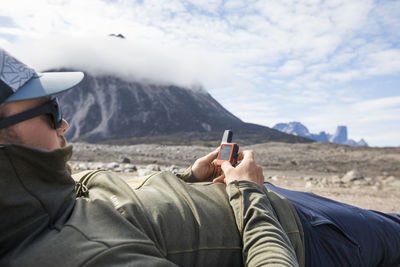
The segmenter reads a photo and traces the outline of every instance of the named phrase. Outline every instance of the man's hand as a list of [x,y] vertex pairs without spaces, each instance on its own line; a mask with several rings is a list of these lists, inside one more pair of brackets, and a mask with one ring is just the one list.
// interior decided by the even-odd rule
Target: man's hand
[[254,182],[263,187],[264,179],[262,167],[255,164],[254,159],[254,152],[249,150],[239,153],[238,157],[238,161],[242,160],[235,168],[228,162],[224,162],[221,167],[223,171],[225,177],[219,177],[213,180],[215,182],[224,182],[227,184],[236,180],[245,180]]
[[221,173],[216,165],[216,159],[218,155],[219,149],[219,148],[214,151],[203,157],[196,160],[192,167],[192,172],[195,177],[196,177],[198,181],[211,181],[219,176]]

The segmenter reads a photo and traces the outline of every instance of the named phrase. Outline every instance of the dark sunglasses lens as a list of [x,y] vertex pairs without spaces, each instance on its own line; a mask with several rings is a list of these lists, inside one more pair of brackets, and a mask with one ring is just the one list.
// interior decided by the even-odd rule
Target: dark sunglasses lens
[[53,112],[51,115],[52,120],[54,128],[57,129],[61,128],[62,124],[62,114],[57,98],[55,98],[52,100],[53,104]]
[[63,117],[62,116],[62,112],[58,102],[57,100],[57,119],[58,127],[59,129],[62,125],[62,121]]

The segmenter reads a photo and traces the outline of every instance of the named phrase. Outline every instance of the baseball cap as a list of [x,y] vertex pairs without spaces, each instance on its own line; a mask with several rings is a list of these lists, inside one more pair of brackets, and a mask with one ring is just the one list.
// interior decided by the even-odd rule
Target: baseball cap
[[21,62],[12,56],[6,51],[0,47],[0,105],[7,102],[32,99],[56,94],[71,88],[79,83],[83,79],[84,75],[82,72],[46,72],[38,73]]

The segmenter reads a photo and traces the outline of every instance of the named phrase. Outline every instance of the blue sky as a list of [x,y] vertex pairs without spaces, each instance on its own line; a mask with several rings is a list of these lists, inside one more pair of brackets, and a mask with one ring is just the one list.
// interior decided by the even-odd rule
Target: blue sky
[[[94,0],[35,0],[14,0],[3,4],[0,10],[0,45],[39,71],[60,66],[78,68],[96,73],[114,73],[123,77],[151,80],[163,83],[168,82],[188,86],[199,83],[226,108],[244,121],[256,123],[271,127],[280,122],[301,121],[314,133],[322,131],[333,133],[338,125],[347,125],[350,138],[357,140],[364,138],[371,146],[400,146],[400,30],[400,1],[344,0],[321,1],[317,0],[292,1],[288,0],[265,1],[257,0],[242,1],[232,0],[143,0],[139,1],[117,0],[110,1]],[[127,38],[124,42],[106,37],[109,33],[123,33]]]

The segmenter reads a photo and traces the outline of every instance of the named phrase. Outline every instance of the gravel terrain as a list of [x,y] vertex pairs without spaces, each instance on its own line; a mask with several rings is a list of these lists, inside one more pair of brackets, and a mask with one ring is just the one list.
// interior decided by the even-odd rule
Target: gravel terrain
[[[255,161],[264,168],[265,181],[290,189],[312,192],[324,196],[364,208],[377,210],[385,212],[400,212],[400,147],[390,148],[353,147],[326,143],[292,144],[274,142],[248,146],[242,146],[240,150],[252,149],[255,153]],[[212,151],[214,147],[196,146],[167,146],[151,144],[124,146],[74,143],[74,155],[71,161],[74,172],[87,169],[107,169],[118,172],[122,177],[128,179],[144,175],[160,170],[181,171],[192,164],[196,159]]]

